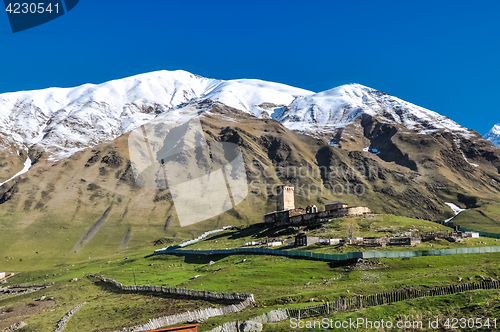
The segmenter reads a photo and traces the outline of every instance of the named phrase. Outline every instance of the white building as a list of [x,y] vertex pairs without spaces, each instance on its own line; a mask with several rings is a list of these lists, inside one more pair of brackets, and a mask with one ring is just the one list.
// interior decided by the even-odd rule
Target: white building
[[463,237],[470,238],[479,238],[479,233],[475,232],[464,232],[463,235]]
[[320,239],[319,243],[320,242],[322,244],[329,245],[333,245],[338,244],[343,240],[339,239]]

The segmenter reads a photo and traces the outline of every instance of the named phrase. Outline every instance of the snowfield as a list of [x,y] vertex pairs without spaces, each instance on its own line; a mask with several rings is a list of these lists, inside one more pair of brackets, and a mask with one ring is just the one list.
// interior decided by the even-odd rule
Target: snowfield
[[401,124],[409,130],[416,131],[421,134],[429,134],[439,129],[443,129],[461,133],[463,135],[469,135],[469,130],[448,118],[437,113],[423,108],[371,88],[358,84],[350,84],[297,99],[276,119],[290,129],[304,131],[309,131],[342,128],[352,123],[363,114],[374,116],[381,120],[391,123]]

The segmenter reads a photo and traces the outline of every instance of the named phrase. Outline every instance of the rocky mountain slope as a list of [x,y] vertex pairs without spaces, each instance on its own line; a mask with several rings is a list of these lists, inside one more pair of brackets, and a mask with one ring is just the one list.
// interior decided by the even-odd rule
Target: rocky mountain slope
[[[2,251],[36,265],[37,254],[56,260],[66,256],[84,259],[98,252],[125,250],[163,237],[191,238],[209,229],[260,222],[264,214],[275,210],[277,184],[288,183],[296,186],[296,206],[319,205],[339,199],[353,205],[366,205],[376,212],[443,221],[454,215],[446,203],[452,202],[464,208],[472,208],[494,226],[500,218],[500,150],[477,133],[461,126],[447,118],[378,91],[358,85],[347,85],[317,94],[279,84],[253,80],[220,81],[202,78],[185,72],[157,72],[102,84],[98,86],[88,85],[73,89],[56,89],[0,95],[1,136],[0,201],[0,240]],[[180,114],[187,120],[199,115],[206,142],[234,143],[240,147],[246,168],[249,195],[232,210],[196,224],[181,228],[170,188],[144,189],[136,181],[129,148],[130,130]],[[175,156],[181,162],[193,157],[193,151]]]

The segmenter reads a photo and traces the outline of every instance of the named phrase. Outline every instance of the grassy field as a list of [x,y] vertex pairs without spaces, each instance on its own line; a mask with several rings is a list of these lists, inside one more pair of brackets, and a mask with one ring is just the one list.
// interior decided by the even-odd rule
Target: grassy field
[[[146,250],[141,253],[111,260],[98,260],[87,263],[56,266],[42,270],[23,272],[11,279],[9,283],[29,283],[56,282],[50,288],[31,294],[0,300],[0,307],[16,306],[29,303],[43,295],[55,298],[56,305],[23,320],[31,326],[20,331],[49,331],[64,314],[78,304],[87,301],[86,305],[71,319],[67,331],[74,331],[83,326],[85,331],[109,331],[140,324],[151,318],[172,314],[180,311],[220,305],[216,303],[193,302],[143,294],[123,294],[91,278],[84,277],[90,274],[97,273],[130,285],[134,284],[134,269],[137,284],[164,285],[214,291],[254,293],[257,303],[242,313],[213,318],[203,324],[203,329],[208,329],[224,322],[258,316],[262,313],[277,308],[312,305],[311,301],[320,302],[348,296],[394,290],[409,287],[433,287],[459,283],[459,277],[465,282],[480,281],[480,276],[498,278],[500,274],[500,254],[489,254],[461,255],[458,261],[456,256],[420,257],[405,259],[374,259],[356,266],[270,256],[252,255],[219,256],[169,255],[145,256],[151,250]],[[80,280],[72,284],[67,281],[77,276]]]

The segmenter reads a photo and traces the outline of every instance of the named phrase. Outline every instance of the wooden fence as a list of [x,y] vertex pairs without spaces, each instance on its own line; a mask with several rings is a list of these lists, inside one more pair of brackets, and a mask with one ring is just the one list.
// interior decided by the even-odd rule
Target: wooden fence
[[93,276],[105,282],[113,285],[122,290],[138,292],[151,292],[165,294],[170,294],[178,296],[182,296],[191,299],[217,300],[232,301],[238,301],[239,303],[220,308],[209,308],[200,310],[193,312],[189,312],[152,319],[147,323],[127,329],[130,331],[136,332],[156,329],[167,326],[185,322],[203,320],[213,317],[241,311],[249,305],[255,302],[253,294],[239,293],[221,293],[180,288],[165,287],[145,285],[146,286],[126,286],[112,279],[107,278],[97,275]]
[[[335,312],[351,311],[385,304],[425,297],[455,294],[470,291],[482,289],[500,289],[500,281],[483,281],[485,282],[459,285],[454,285],[428,289],[407,289],[398,291],[375,294],[367,296],[360,296],[340,299],[322,304],[303,308],[283,309],[275,310],[249,320],[263,323],[272,323],[294,318],[301,319],[319,316],[327,316]],[[225,323],[209,332],[240,332],[238,321]]]
[[485,282],[440,287],[429,289],[407,289],[398,291],[388,292],[366,296],[359,296],[335,300],[324,304],[301,308],[286,309],[288,317],[300,319],[317,316],[325,316],[334,312],[358,310],[363,308],[370,307],[402,301],[425,297],[455,294],[470,291],[484,289],[500,289],[500,281],[483,281]]
[[308,258],[329,261],[344,261],[361,258],[363,259],[374,258],[391,258],[414,257],[431,256],[452,255],[471,254],[494,253],[500,252],[500,246],[488,246],[484,247],[443,249],[416,251],[377,251],[355,252],[350,252],[343,254],[330,254],[310,252],[311,251],[280,250],[264,248],[243,248],[212,250],[181,250],[174,247],[154,251],[154,255],[164,254],[197,255],[221,255],[244,254],[261,254],[302,258]]
[[234,305],[227,306],[222,308],[210,308],[204,309],[194,312],[188,312],[175,315],[167,316],[154,319],[150,319],[148,323],[140,325],[135,327],[129,328],[129,331],[135,332],[152,330],[171,325],[181,323],[193,321],[205,320],[212,317],[234,313],[241,311],[249,305],[254,302],[253,297],[249,297],[244,301],[238,304]]

